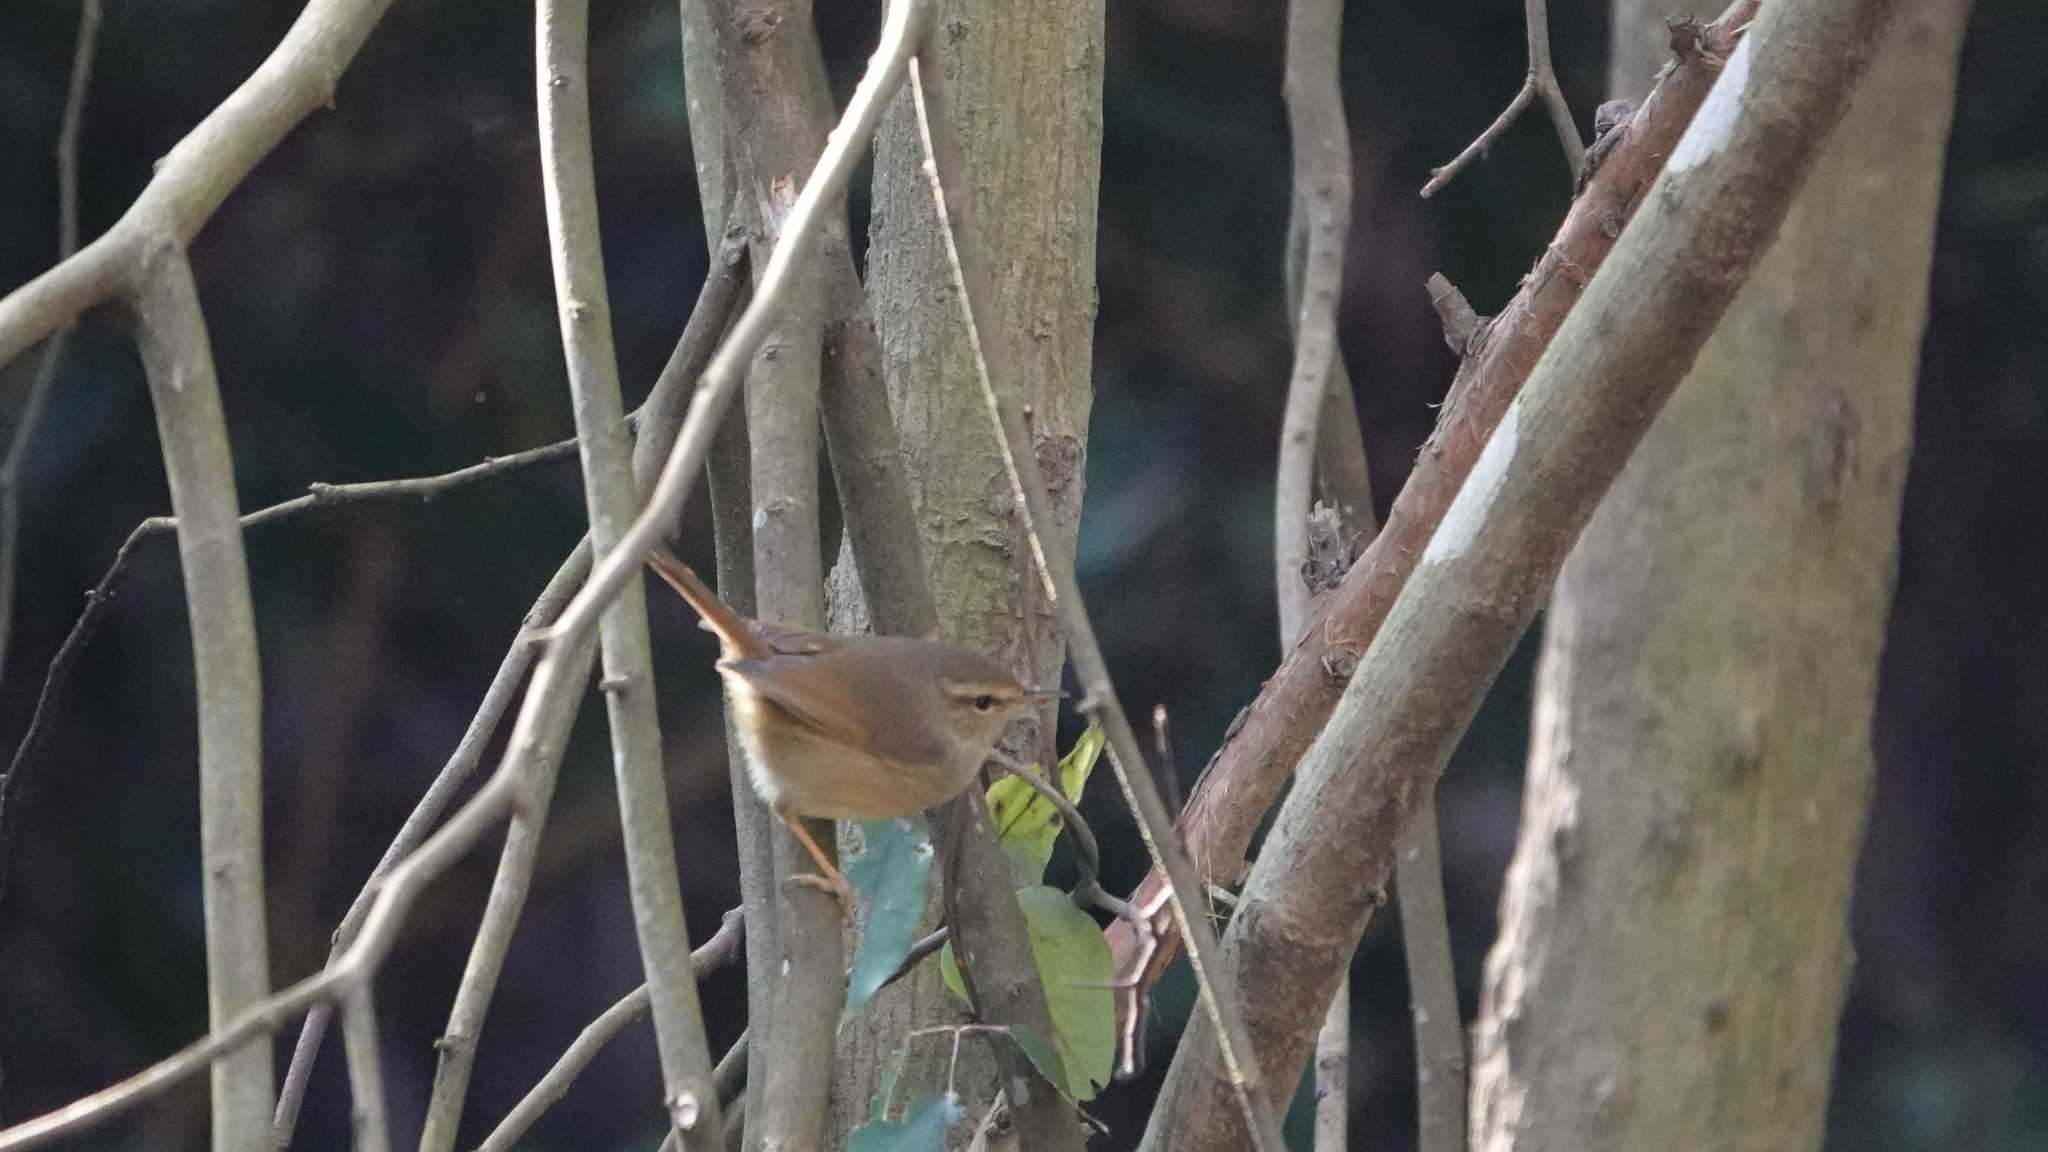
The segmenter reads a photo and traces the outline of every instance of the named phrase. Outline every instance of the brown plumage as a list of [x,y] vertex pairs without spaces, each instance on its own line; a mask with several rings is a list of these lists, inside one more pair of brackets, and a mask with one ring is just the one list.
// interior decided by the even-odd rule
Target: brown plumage
[[999,664],[974,652],[938,641],[819,633],[753,622],[726,605],[690,568],[665,550],[657,549],[648,562],[692,607],[720,641],[722,654],[717,666],[726,684],[755,790],[788,822],[829,878],[823,883],[847,900],[843,879],[795,817],[877,820],[906,816],[949,801],[973,779],[1006,724],[1026,702],[1058,694],[1028,689]]

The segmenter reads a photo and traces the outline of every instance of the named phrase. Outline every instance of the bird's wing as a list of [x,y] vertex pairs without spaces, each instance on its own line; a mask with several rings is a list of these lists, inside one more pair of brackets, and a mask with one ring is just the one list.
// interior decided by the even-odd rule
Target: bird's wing
[[846,693],[844,675],[827,667],[812,655],[778,655],[755,659],[729,659],[720,661],[720,669],[743,678],[761,695],[827,737],[855,747],[864,747],[870,742],[870,720]]

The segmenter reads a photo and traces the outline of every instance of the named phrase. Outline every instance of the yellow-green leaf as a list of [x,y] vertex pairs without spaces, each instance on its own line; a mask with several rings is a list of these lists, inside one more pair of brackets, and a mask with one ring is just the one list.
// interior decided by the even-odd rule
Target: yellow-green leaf
[[[1035,962],[1045,989],[1057,1048],[1066,1070],[1062,1087],[1074,1100],[1087,1101],[1109,1082],[1115,1047],[1115,1017],[1111,985],[1114,978],[1113,959],[1095,920],[1076,907],[1065,892],[1042,886],[1022,890],[1017,895],[1027,922]],[[950,943],[941,953],[941,974],[949,989],[965,1000],[965,990]]]
[[[992,822],[1004,850],[1019,875],[1020,883],[1037,884],[1052,853],[1062,822],[1056,807],[1023,781],[1007,775],[988,789],[987,800]],[[1099,726],[1091,724],[1060,762],[1058,769],[1058,786],[1069,799],[1077,802],[1105,744],[1105,735]]]

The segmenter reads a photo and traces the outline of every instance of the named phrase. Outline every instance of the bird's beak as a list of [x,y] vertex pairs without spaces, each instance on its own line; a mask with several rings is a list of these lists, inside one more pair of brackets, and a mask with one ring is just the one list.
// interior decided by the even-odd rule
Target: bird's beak
[[1027,687],[1024,692],[1027,699],[1038,702],[1043,702],[1067,698],[1068,694],[1056,686],[1049,687]]

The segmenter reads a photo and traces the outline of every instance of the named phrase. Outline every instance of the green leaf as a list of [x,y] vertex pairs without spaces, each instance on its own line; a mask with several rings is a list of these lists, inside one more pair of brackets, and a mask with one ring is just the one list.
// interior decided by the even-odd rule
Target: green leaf
[[944,1152],[946,1131],[961,1119],[962,1111],[957,1098],[949,1094],[922,1096],[910,1105],[903,1121],[873,1120],[855,1129],[847,1145],[848,1152]]
[[926,822],[921,815],[903,819],[860,823],[863,844],[860,853],[850,858],[843,871],[852,887],[860,893],[867,910],[859,947],[850,975],[842,1021],[855,1017],[909,954],[923,916],[926,890],[934,855]]
[[1071,801],[1079,803],[1086,783],[1106,744],[1106,734],[1098,723],[1092,722],[1060,762],[1059,777],[1062,790]]
[[1030,928],[1034,957],[1045,988],[1056,1039],[1066,1061],[1068,1091],[1076,1100],[1089,1100],[1110,1081],[1115,1049],[1114,966],[1108,944],[1093,918],[1074,905],[1066,893],[1045,886],[1022,891],[1017,895]]
[[[1062,822],[1056,807],[1023,781],[1008,774],[988,789],[986,796],[991,819],[1005,853],[1022,884],[1038,884],[1052,853]],[[1060,790],[1071,800],[1078,802],[1088,778],[1100,756],[1106,737],[1099,725],[1091,724],[1060,762],[1057,775]]]
[[1069,1101],[1078,1103],[1066,1088],[1067,1074],[1065,1062],[1056,1045],[1026,1025],[1018,1024],[1008,1027],[1008,1037],[1023,1053],[1037,1071]]
[[950,992],[965,1004],[970,1002],[954,953],[953,946],[950,940],[942,946],[940,954],[940,965],[942,980]]
[[[1046,1077],[1058,1084],[1075,1100],[1087,1101],[1109,1082],[1115,1049],[1115,1019],[1113,999],[1114,964],[1107,944],[1094,920],[1057,889],[1041,886],[1021,890],[1017,895],[1027,922],[1035,961],[1045,990],[1064,1075]],[[967,998],[951,945],[941,951],[941,977],[956,996]],[[1033,1054],[1026,1038],[1017,1037],[1013,1035],[1043,1073],[1049,1062]]]
[[878,1121],[885,1120],[893,1097],[895,1086],[901,1075],[908,1053],[908,1046],[893,1053],[885,1064],[877,1089],[871,1102],[871,1120]]

